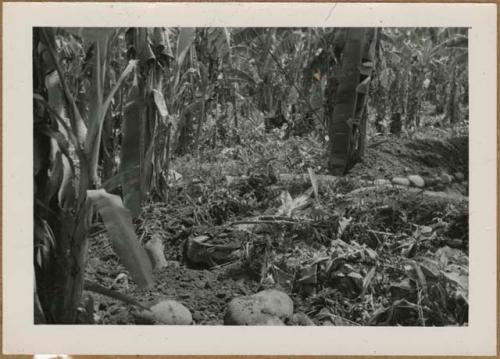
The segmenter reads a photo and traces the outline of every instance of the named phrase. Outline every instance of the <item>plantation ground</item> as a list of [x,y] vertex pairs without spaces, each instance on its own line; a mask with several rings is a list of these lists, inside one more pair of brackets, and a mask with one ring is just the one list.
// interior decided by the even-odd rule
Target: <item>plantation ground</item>
[[[175,160],[171,167],[183,178],[172,179],[168,202],[146,204],[136,224],[141,242],[146,243],[155,236],[160,238],[165,247],[164,254],[170,265],[155,273],[155,287],[149,291],[138,291],[111,248],[105,232],[97,228],[92,236],[86,278],[126,294],[147,305],[169,297],[183,304],[191,311],[196,324],[222,325],[227,303],[236,297],[255,293],[264,288],[278,288],[288,293],[293,299],[296,313],[304,313],[317,325],[465,325],[468,319],[468,137],[446,137],[437,128],[424,133],[414,134],[413,138],[374,136],[368,143],[364,161],[356,165],[347,176],[322,183],[320,175],[324,173],[324,145],[311,138],[290,138],[283,141],[277,133],[268,134],[265,138],[230,148],[204,151],[198,156],[186,156]],[[114,299],[88,292],[94,299],[97,324],[136,324],[135,308]],[[419,174],[426,182],[425,188],[398,186],[380,180]],[[305,180],[280,181],[280,174],[307,174],[309,168],[314,172],[313,183],[307,175]],[[207,236],[204,243],[215,245],[210,252],[192,249],[193,239]],[[311,189],[306,196],[300,196],[314,185],[314,177],[318,182],[318,198]],[[285,324],[312,324],[305,319],[300,323]],[[234,178],[244,180],[235,184]],[[305,200],[299,203],[291,198]]]

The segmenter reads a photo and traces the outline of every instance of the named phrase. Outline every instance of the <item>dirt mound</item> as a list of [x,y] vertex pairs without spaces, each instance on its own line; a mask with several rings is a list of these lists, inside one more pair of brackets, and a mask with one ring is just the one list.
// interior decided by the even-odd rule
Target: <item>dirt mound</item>
[[416,139],[412,140],[398,137],[382,137],[373,139],[368,145],[366,151],[364,159],[353,167],[349,174],[350,177],[360,177],[372,179],[377,178],[390,178],[406,174],[435,175],[439,175],[443,172],[449,173],[462,172],[467,176],[468,170],[468,138],[464,137],[448,139]]

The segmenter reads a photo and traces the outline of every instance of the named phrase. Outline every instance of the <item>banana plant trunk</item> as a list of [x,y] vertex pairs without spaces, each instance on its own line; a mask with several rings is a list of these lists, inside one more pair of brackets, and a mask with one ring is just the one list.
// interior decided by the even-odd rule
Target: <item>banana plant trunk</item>
[[[54,59],[47,55],[51,51],[53,57],[55,40],[53,32],[36,28],[33,32],[33,65],[34,93],[38,96],[38,100],[34,105],[34,154],[35,162],[34,181],[35,187],[34,230],[35,248],[43,243],[43,238],[51,237],[52,249],[43,259],[35,255],[35,324],[74,324],[77,320],[77,309],[80,303],[83,289],[83,273],[87,244],[87,232],[92,212],[87,201],[79,194],[85,191],[90,181],[90,170],[87,161],[80,161],[81,180],[76,184],[73,171],[70,167],[68,159],[61,156],[63,141],[55,141],[50,134],[55,132],[61,138],[69,134],[61,129],[61,124],[54,121],[49,114],[49,107],[60,116],[64,113],[62,102],[63,97],[58,70]],[[39,160],[43,166],[36,165]]]
[[335,98],[329,98],[328,101],[333,101],[333,113],[328,122],[329,144],[328,150],[329,154],[328,166],[333,175],[343,175],[363,156],[364,144],[366,133],[366,103],[370,78],[373,66],[373,43],[376,34],[374,30],[362,28],[350,28],[346,30],[341,67],[341,74],[337,78]]

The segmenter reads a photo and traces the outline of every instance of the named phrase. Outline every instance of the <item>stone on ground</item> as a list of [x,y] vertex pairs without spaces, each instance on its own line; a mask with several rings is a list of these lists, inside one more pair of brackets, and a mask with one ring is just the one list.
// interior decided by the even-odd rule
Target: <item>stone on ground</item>
[[408,186],[410,186],[410,180],[408,178],[400,177],[395,177],[392,179],[392,183],[395,185]]
[[455,174],[454,172],[454,177],[459,181],[463,181],[465,178],[464,174],[461,172],[456,172]]
[[412,185],[419,188],[423,188],[425,186],[425,182],[423,178],[421,176],[417,175],[409,175],[408,178],[411,184]]
[[183,305],[173,300],[164,300],[151,307],[149,311],[144,310],[137,315],[136,322],[139,323],[150,323],[172,325],[190,325],[193,321],[190,311]]
[[232,300],[228,305],[224,320],[224,325],[283,325],[283,321],[291,317],[293,313],[293,303],[289,296],[285,293],[274,289],[268,289],[252,295],[239,297]]
[[447,184],[448,184],[452,183],[453,179],[454,178],[450,175],[446,173],[442,173],[444,174],[441,174],[440,178],[442,182],[442,183]]

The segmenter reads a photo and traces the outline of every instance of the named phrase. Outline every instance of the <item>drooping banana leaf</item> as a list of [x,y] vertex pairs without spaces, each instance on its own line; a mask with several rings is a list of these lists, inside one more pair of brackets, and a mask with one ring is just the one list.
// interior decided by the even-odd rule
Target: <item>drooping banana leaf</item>
[[152,268],[150,261],[145,251],[140,245],[137,237],[135,233],[130,212],[123,206],[123,202],[119,196],[110,194],[103,189],[87,191],[87,195],[101,216],[110,238],[114,250],[118,255],[123,266],[127,269],[138,286],[143,289],[151,287],[153,283]]

